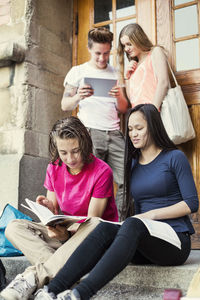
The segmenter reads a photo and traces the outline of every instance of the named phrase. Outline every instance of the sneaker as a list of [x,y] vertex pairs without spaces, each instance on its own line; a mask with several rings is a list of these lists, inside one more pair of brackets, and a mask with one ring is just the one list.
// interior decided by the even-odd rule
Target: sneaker
[[48,291],[48,287],[46,286],[44,286],[43,289],[39,289],[35,294],[35,295],[34,299],[37,300],[50,300],[57,299],[53,293],[49,293]]
[[71,290],[67,290],[63,292],[58,294],[56,299],[59,300],[81,300],[81,298],[79,292],[75,289]]
[[30,272],[27,272],[29,273],[23,275],[21,274],[17,275],[16,277],[0,294],[4,299],[9,300],[27,300],[35,290],[36,288],[36,281],[34,273]]

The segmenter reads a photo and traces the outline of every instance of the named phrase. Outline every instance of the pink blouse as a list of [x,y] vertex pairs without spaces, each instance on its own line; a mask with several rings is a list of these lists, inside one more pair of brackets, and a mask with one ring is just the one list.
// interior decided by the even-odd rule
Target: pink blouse
[[143,62],[137,67],[135,71],[131,76],[129,80],[129,90],[130,100],[132,107],[136,106],[138,104],[148,103],[152,103],[154,98],[157,86],[157,79],[155,76],[152,64],[152,60],[151,53],[150,51],[149,53]]

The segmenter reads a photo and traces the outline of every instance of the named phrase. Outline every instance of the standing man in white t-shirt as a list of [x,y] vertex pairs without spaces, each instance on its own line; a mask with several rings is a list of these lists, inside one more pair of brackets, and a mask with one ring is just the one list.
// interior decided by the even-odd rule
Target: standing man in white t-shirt
[[109,97],[101,97],[93,96],[94,91],[90,85],[84,84],[84,77],[89,77],[109,79],[117,79],[117,70],[108,64],[113,38],[113,33],[103,26],[89,31],[88,36],[88,50],[90,54],[90,60],[87,62],[77,66],[72,67],[66,76],[64,83],[65,88],[61,104],[62,110],[66,111],[70,111],[74,109],[79,105],[79,109],[78,116],[87,128],[90,133],[93,143],[95,157],[96,156],[107,162],[113,170],[114,179],[118,186],[118,189],[116,199],[118,209],[120,215],[123,195],[123,181],[124,171],[123,167],[124,161],[124,137],[120,129],[120,121],[118,113],[125,113],[128,107],[128,102],[121,87],[117,85],[112,88],[108,96]]

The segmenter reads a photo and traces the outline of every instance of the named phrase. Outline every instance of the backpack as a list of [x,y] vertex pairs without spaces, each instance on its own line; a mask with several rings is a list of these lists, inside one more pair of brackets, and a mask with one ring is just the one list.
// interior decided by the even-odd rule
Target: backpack
[[15,248],[6,237],[5,235],[5,231],[6,227],[11,220],[18,219],[24,219],[33,220],[28,216],[27,216],[9,204],[7,204],[4,208],[4,209],[1,216],[0,217],[0,256],[7,257],[12,256],[16,256],[23,255],[21,251]]

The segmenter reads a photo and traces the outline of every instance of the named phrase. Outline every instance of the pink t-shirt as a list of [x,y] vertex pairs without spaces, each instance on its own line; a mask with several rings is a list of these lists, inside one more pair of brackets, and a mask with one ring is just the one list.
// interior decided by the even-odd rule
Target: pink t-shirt
[[155,76],[152,64],[152,60],[151,53],[150,51],[149,53],[144,61],[137,67],[135,71],[131,76],[129,82],[129,90],[130,100],[132,107],[136,106],[137,104],[152,103],[154,98],[157,86],[157,79]]
[[46,176],[44,184],[45,188],[51,191],[55,192],[56,197],[60,208],[64,214],[68,215],[87,216],[89,204],[92,197],[99,198],[108,198],[107,206],[103,214],[102,218],[106,220],[113,221],[118,221],[118,216],[117,209],[114,197],[113,186],[113,174],[111,168],[103,161],[93,156],[93,160],[90,164],[85,164],[80,173],[76,175],[73,175],[69,173],[65,164],[63,162],[60,167],[57,162],[55,165],[50,163],[47,168]]

